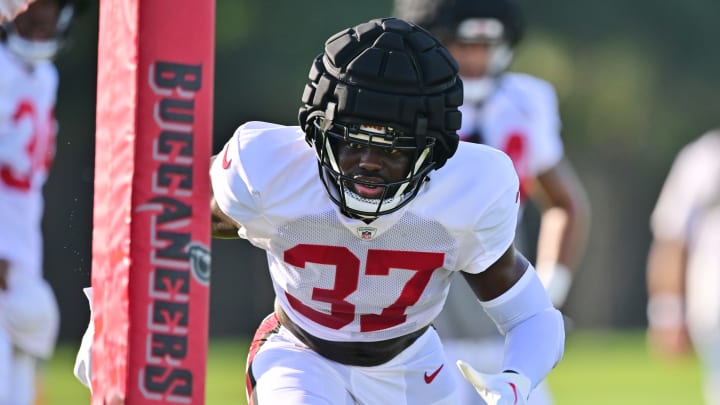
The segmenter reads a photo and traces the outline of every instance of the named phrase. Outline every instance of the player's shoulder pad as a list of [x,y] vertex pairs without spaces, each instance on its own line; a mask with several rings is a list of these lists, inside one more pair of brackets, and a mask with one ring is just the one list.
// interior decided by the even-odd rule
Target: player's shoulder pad
[[448,160],[447,164],[432,175],[432,181],[439,180],[445,183],[452,183],[456,189],[457,195],[468,195],[472,193],[482,194],[488,197],[495,193],[502,193],[509,188],[517,188],[519,184],[518,178],[512,162],[508,155],[498,149],[485,145],[461,141],[454,156]]
[[260,121],[249,121],[239,126],[235,132],[234,137],[237,143],[239,156],[244,160],[255,157],[250,153],[260,153],[264,154],[272,152],[274,149],[286,147],[289,145],[297,145],[298,139],[304,137],[304,135],[298,126],[288,126],[272,123]]
[[517,102],[530,104],[533,103],[548,103],[557,104],[557,95],[554,86],[549,82],[538,77],[523,73],[510,72],[503,75],[501,83],[503,93]]
[[238,159],[232,163],[236,169],[246,180],[248,186],[266,190],[273,184],[284,183],[288,179],[288,174],[292,174],[291,178],[298,181],[308,176],[317,176],[316,161],[313,150],[304,140],[305,135],[299,126],[288,126],[258,121],[251,121],[240,126],[236,131],[231,141],[229,158]]

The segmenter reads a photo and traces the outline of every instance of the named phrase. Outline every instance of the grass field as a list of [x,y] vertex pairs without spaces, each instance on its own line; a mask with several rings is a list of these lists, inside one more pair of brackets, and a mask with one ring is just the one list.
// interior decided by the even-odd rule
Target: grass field
[[[568,336],[565,356],[562,362],[553,372],[549,380],[557,405],[702,405],[699,368],[694,358],[670,364],[656,360],[647,354],[644,344],[644,335],[640,332],[600,332],[576,331]],[[242,340],[213,340],[210,346],[207,382],[207,405],[245,405],[244,388],[244,364],[247,342]],[[45,405],[76,405],[89,403],[89,393],[72,376],[75,345],[65,344],[60,346],[58,352],[46,370],[46,382]]]

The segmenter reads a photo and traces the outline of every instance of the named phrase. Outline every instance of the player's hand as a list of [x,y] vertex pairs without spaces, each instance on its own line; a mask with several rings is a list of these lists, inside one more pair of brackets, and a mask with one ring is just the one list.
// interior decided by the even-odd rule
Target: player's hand
[[647,334],[647,343],[652,353],[663,359],[671,361],[683,358],[692,352],[688,331],[684,325],[679,325],[675,327],[657,328],[649,327]]
[[84,288],[83,290],[89,302],[90,314],[90,318],[88,326],[82,338],[81,344],[76,356],[73,372],[76,378],[84,385],[92,391],[91,377],[92,349],[92,344],[94,337],[94,325],[92,307],[92,287]]
[[486,374],[478,372],[468,364],[458,359],[457,364],[462,374],[476,389],[485,402],[489,405],[526,405],[531,386],[530,380],[526,377],[517,373],[507,372],[496,374]]
[[0,24],[14,19],[17,15],[26,10],[28,5],[35,0],[0,0]]

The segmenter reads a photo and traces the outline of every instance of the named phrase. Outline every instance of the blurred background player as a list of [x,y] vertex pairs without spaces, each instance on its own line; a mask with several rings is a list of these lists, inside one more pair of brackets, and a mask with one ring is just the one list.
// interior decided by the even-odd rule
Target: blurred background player
[[43,277],[43,239],[41,229],[44,202],[42,190],[54,155],[57,128],[54,115],[58,78],[57,70],[51,60],[60,46],[60,40],[72,17],[72,8],[62,0],[37,0],[13,20],[2,25],[0,46],[0,405],[24,405],[34,403],[37,360],[49,358],[53,352],[59,325],[59,313],[53,291]]
[[[441,40],[458,62],[464,86],[464,102],[460,109],[462,113],[462,126],[458,132],[462,140],[490,145],[507,153],[512,159],[521,182],[521,197],[524,202],[529,197],[541,213],[536,265],[538,273],[555,306],[562,308],[572,282],[572,275],[583,253],[589,228],[589,206],[585,191],[573,168],[565,156],[560,131],[561,124],[555,91],[550,83],[526,74],[507,72],[513,58],[513,50],[524,34],[524,21],[519,5],[511,0],[395,0],[394,15],[415,22],[429,30]],[[500,364],[498,347],[503,345],[503,339],[490,321],[478,322],[476,317],[479,307],[473,304],[473,295],[464,283],[454,282],[442,314],[434,322],[444,342],[449,359],[469,359],[476,368],[489,372],[496,371]],[[528,403],[538,405],[552,403],[546,384],[541,384],[533,392]],[[471,385],[459,383],[465,390],[462,404],[478,403]],[[526,252],[530,247],[520,227],[516,241],[519,250]]]
[[666,179],[651,217],[651,227],[653,238],[647,263],[648,301],[648,343],[655,352],[672,358],[688,353],[694,348],[705,371],[705,390],[706,404],[720,405],[720,159],[720,129],[705,134],[682,149],[677,156]]

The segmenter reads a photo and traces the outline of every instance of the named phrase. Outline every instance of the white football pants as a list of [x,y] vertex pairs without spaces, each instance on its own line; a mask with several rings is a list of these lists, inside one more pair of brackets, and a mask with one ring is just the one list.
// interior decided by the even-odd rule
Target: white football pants
[[265,337],[266,339],[254,356],[249,355],[248,382],[255,381],[254,389],[249,402],[258,405],[322,405],[384,404],[403,405],[457,405],[454,380],[451,375],[456,364],[446,363],[440,341],[434,329],[430,328],[406,349],[390,361],[379,366],[365,367],[344,365],[327,359],[312,351],[284,328],[280,328]]

